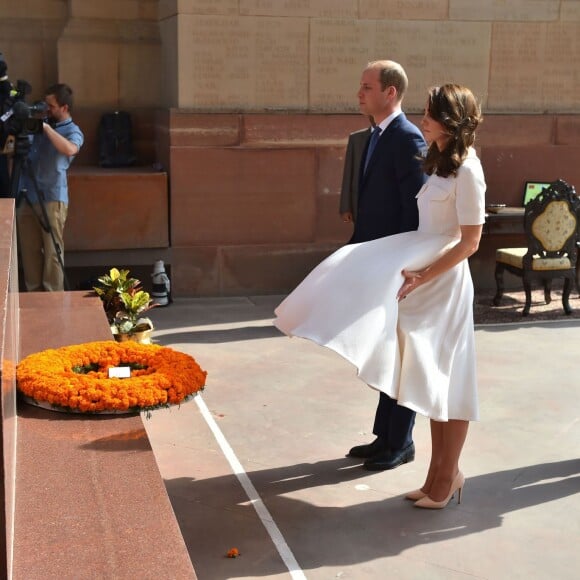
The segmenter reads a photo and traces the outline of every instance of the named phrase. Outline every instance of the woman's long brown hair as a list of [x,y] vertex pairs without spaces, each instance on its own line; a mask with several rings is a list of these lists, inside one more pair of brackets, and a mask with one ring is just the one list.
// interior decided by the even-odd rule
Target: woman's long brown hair
[[430,117],[444,126],[450,138],[442,152],[434,142],[430,145],[423,166],[426,173],[430,175],[434,173],[440,177],[456,176],[459,168],[468,154],[468,150],[475,142],[475,132],[482,119],[480,108],[473,94],[468,88],[454,84],[447,84],[430,89],[428,96],[427,113]]

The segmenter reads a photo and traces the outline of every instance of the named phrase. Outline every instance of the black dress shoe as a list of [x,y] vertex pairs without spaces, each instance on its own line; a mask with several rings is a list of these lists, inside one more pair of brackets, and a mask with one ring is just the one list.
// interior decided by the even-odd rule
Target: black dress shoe
[[362,458],[370,458],[378,454],[384,453],[388,451],[388,446],[385,440],[378,437],[370,444],[356,446],[350,449],[347,456],[351,457]]
[[403,449],[395,451],[388,451],[379,454],[367,459],[362,466],[367,470],[372,471],[380,471],[393,469],[405,463],[413,461],[415,456],[415,448],[413,442],[410,445]]

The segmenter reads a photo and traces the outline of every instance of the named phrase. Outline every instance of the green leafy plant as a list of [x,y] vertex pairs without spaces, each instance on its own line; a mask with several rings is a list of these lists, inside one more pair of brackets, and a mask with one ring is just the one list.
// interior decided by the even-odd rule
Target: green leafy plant
[[119,270],[113,267],[108,274],[98,278],[99,285],[94,287],[94,291],[101,298],[107,318],[114,334],[130,334],[152,329],[152,322],[147,318],[142,318],[142,314],[155,306],[148,292],[142,290],[141,283],[138,279],[129,277],[129,270]]

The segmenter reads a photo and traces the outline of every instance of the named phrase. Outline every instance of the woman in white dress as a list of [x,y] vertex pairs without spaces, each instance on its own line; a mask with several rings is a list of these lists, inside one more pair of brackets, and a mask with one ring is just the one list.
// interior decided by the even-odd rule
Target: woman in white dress
[[475,131],[481,120],[480,107],[469,89],[452,83],[430,89],[421,128],[429,147],[424,163],[429,179],[417,195],[419,214],[419,230],[342,247],[317,266],[277,308],[275,325],[288,335],[304,337],[335,350],[357,367],[359,377],[370,386],[385,393],[402,405],[431,418],[432,456],[426,479],[422,487],[406,495],[418,507],[435,509],[444,507],[458,490],[460,500],[464,479],[458,464],[470,420],[478,419],[478,411],[473,318],[473,288],[467,258],[477,251],[485,215],[485,183],[482,168],[473,148]]

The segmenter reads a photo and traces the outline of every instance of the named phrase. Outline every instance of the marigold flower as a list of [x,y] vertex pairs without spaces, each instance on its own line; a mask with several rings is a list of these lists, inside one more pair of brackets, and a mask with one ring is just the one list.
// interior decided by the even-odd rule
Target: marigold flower
[[[100,341],[46,350],[26,357],[17,367],[18,388],[25,395],[39,402],[47,402],[53,405],[83,412],[120,412],[150,410],[163,405],[180,403],[204,388],[207,374],[191,356],[160,345],[145,345],[132,342]],[[108,378],[108,368],[123,365],[132,367],[131,378]]]

